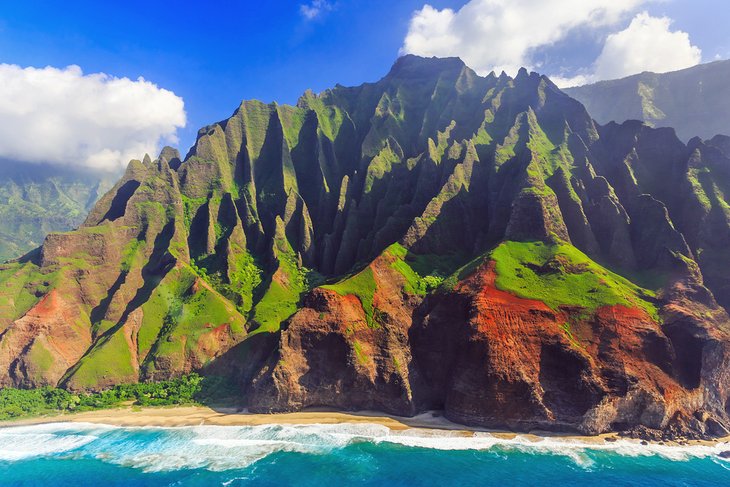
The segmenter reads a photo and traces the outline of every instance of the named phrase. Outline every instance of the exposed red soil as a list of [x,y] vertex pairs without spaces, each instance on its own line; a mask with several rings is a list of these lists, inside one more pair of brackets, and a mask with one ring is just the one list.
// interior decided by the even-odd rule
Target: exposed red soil
[[495,288],[495,265],[491,262],[483,265],[456,286],[453,294],[443,296],[428,312],[423,322],[415,328],[414,356],[427,377],[433,406],[443,407],[450,418],[469,423],[527,429],[535,427],[560,429],[571,428],[591,434],[629,425],[641,424],[653,428],[663,428],[679,418],[691,417],[700,401],[699,384],[703,361],[701,348],[693,355],[678,358],[672,341],[663,328],[641,309],[616,305],[602,307],[589,314],[579,308],[551,309],[541,301],[521,298]]
[[[12,383],[22,383],[30,386],[55,385],[68,368],[79,360],[91,342],[91,336],[87,329],[75,325],[78,318],[76,308],[71,304],[56,290],[52,290],[22,317],[11,324],[4,333],[0,353],[0,366],[4,370],[9,370],[14,379]],[[26,355],[35,346],[44,347],[53,359],[51,367],[44,370],[37,367]],[[17,355],[18,350],[23,350],[24,354]]]

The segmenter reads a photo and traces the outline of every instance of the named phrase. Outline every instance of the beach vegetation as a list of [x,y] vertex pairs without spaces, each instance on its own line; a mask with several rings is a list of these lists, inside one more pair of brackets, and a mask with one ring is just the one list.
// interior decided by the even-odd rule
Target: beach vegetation
[[94,392],[75,392],[49,386],[33,389],[0,388],[0,421],[50,414],[79,412],[112,408],[130,404],[134,406],[171,406],[209,404],[224,396],[229,386],[223,379],[216,377],[202,377],[195,373],[164,381],[129,384],[121,384],[106,390]]

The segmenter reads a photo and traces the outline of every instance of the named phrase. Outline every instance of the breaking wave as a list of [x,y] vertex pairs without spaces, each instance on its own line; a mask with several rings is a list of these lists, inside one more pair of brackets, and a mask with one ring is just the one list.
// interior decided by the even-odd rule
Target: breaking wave
[[118,465],[140,469],[146,472],[160,472],[184,469],[202,469],[220,471],[244,468],[274,453],[283,452],[323,455],[352,446],[368,444],[394,448],[444,450],[477,450],[502,455],[517,452],[525,454],[562,456],[570,459],[580,468],[591,469],[597,455],[608,453],[631,457],[658,456],[670,461],[684,461],[696,458],[711,457],[721,463],[718,453],[730,449],[729,443],[703,446],[672,446],[655,444],[643,445],[634,440],[620,440],[615,442],[587,441],[556,437],[539,438],[528,435],[518,435],[510,439],[487,433],[467,434],[463,432],[419,429],[396,431],[377,424],[335,424],[236,426],[206,426],[163,428],[150,427],[134,428],[81,423],[56,423],[42,425],[0,428],[0,461],[11,462],[37,458],[91,458]]

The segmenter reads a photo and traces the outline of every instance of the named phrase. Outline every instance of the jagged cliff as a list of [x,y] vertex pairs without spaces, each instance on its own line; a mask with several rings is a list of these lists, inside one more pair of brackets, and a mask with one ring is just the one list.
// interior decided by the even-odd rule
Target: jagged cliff
[[50,384],[75,389],[100,389],[116,383],[166,378],[193,370],[230,377],[240,385],[242,398],[252,411],[281,411],[313,406],[378,409],[403,415],[437,407],[454,420],[480,425],[580,430],[588,433],[645,427],[698,435],[723,435],[730,424],[730,342],[728,248],[730,241],[730,139],[679,141],[671,129],[653,129],[639,123],[596,125],[583,107],[537,73],[480,77],[457,59],[426,59],[406,55],[380,81],[351,88],[338,86],[319,95],[307,92],[295,106],[244,102],[228,120],[203,128],[186,158],[167,148],[154,160],[132,161],[121,181],[97,204],[78,231],[49,235],[40,249],[0,268],[0,384],[29,387]]

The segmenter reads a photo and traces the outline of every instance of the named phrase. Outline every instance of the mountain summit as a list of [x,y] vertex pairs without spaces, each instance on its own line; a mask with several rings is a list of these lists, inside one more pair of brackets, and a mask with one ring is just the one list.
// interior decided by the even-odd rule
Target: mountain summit
[[443,409],[448,418],[469,424],[582,431],[586,433],[649,428],[697,436],[726,434],[730,425],[730,318],[730,279],[726,272],[730,239],[730,138],[682,143],[671,129],[653,129],[637,122],[597,126],[582,105],[537,73],[481,77],[457,59],[426,59],[406,55],[378,82],[302,95],[296,106],[244,101],[229,119],[203,128],[186,158],[167,148],[156,160],[131,161],[124,177],[96,205],[78,231],[50,234],[38,251],[0,268],[0,385],[24,386],[59,385],[74,390],[104,388],[119,383],[168,378],[193,370],[230,377],[239,387],[242,399],[251,411],[282,411],[314,406],[380,410],[408,416],[427,409]]

